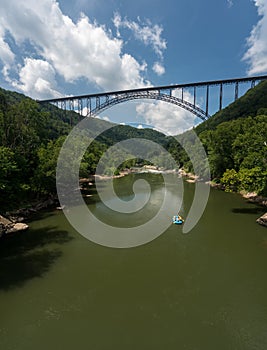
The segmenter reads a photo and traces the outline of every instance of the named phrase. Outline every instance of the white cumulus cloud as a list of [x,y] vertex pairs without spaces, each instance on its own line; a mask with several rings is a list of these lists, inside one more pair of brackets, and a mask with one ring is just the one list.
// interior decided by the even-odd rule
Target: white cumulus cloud
[[160,63],[159,62],[155,62],[153,66],[153,69],[156,74],[160,76],[164,74],[165,72],[165,70],[164,66]]
[[253,0],[258,10],[258,14],[260,18],[257,24],[253,28],[247,40],[248,49],[243,58],[247,62],[249,66],[248,73],[249,75],[265,73],[267,72],[267,11],[267,4],[266,0]]
[[[137,105],[136,109],[138,116],[143,117],[148,125],[152,125],[158,130],[166,134],[173,135],[181,134],[180,133],[193,127],[195,123],[196,116],[188,111],[166,102],[160,101],[155,102],[143,102]],[[185,91],[183,96],[185,100],[192,103],[193,101],[193,96],[189,92]],[[179,97],[179,92],[176,92],[172,95]]]
[[19,82],[13,80],[13,86],[19,89],[25,93],[31,95],[31,97],[38,99],[46,99],[52,96],[61,97],[61,95],[57,92],[56,88],[55,71],[53,67],[47,62],[42,60],[37,59],[25,58],[24,64],[19,73],[20,78]]
[[106,121],[110,121],[109,117],[107,116],[103,116],[102,119]]
[[[17,66],[19,81],[13,83],[24,92],[29,95],[41,98],[50,92],[52,97],[59,95],[55,90],[55,74],[61,75],[68,82],[74,82],[81,77],[105,90],[126,89],[152,85],[143,78],[142,74],[146,67],[146,63],[140,63],[132,56],[122,51],[123,43],[121,39],[113,37],[109,30],[95,22],[91,22],[88,17],[82,14],[76,23],[69,17],[63,14],[56,0],[43,0],[39,2],[35,0],[22,1],[18,7],[17,0],[2,0],[0,20],[1,21],[0,40],[1,47],[0,56],[6,73],[14,61],[15,53],[11,51],[5,38],[5,33],[8,32],[13,38],[24,60],[24,66]],[[23,49],[28,42],[35,50],[34,56],[39,60],[34,60],[25,52],[23,57]],[[43,74],[47,68],[48,76],[38,75],[35,67],[39,65]],[[46,62],[46,66],[42,63]]]
[[4,39],[5,31],[0,24],[0,58],[3,62],[4,64],[9,66],[14,62],[15,56],[10,47],[5,41]]
[[120,36],[119,28],[126,28],[130,30],[134,33],[136,39],[140,40],[142,42],[147,46],[151,46],[157,55],[161,58],[163,57],[163,52],[167,47],[166,40],[162,38],[163,27],[157,24],[153,26],[147,19],[146,23],[141,23],[141,19],[138,19],[138,22],[128,20],[127,18],[122,19],[118,13],[115,13],[113,20],[114,25],[117,29],[118,36]]

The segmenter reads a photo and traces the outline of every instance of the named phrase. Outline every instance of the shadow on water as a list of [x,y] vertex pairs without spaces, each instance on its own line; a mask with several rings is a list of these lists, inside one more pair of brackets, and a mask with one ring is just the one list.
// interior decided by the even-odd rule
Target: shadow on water
[[0,290],[8,290],[12,288],[23,286],[26,281],[37,277],[41,277],[50,269],[52,264],[60,257],[62,256],[62,250],[60,250],[60,245],[64,244],[73,239],[67,231],[60,231],[51,226],[43,229],[30,230],[23,233],[14,234],[3,238],[0,241]]
[[262,207],[253,207],[249,208],[233,208],[232,211],[233,213],[240,214],[263,214],[266,210]]

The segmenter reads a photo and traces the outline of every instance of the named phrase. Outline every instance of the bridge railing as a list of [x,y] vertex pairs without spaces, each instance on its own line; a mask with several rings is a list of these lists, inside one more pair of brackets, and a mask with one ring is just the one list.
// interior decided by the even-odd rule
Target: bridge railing
[[[151,99],[164,101],[173,104],[193,113],[198,117],[204,120],[210,117],[209,111],[210,103],[210,87],[219,86],[218,97],[218,111],[223,108],[224,87],[228,85],[234,85],[234,101],[239,97],[239,90],[240,84],[250,84],[250,88],[254,88],[257,83],[267,79],[267,75],[263,75],[261,76],[252,76],[250,77],[208,81],[182,84],[174,84],[165,86],[147,87],[136,89],[114,91],[83,95],[62,97],[38,101],[40,103],[51,103],[62,109],[67,110],[75,111],[82,116],[94,116],[102,111],[115,105],[127,101],[137,99]],[[205,111],[197,101],[199,88],[206,89],[202,103],[205,107]],[[189,90],[193,91],[191,92],[192,101],[186,100],[185,97],[185,91]],[[177,95],[177,91],[179,91],[179,98]]]

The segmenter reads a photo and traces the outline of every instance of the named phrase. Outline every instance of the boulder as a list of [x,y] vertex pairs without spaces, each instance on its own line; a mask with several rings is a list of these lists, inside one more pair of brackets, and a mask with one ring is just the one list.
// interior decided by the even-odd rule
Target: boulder
[[261,217],[256,220],[259,224],[264,226],[267,227],[267,213],[265,213],[265,214],[261,216]]
[[13,233],[26,230],[29,226],[27,224],[20,222],[13,222],[10,220],[0,215],[0,237],[10,233]]
[[28,229],[30,227],[27,224],[23,223],[14,223],[16,224],[9,225],[9,226],[6,231],[7,234],[12,233],[18,232],[20,231],[24,231]]
[[12,224],[12,222],[8,219],[4,217],[1,215],[0,216],[0,224],[3,224],[1,225],[6,226]]

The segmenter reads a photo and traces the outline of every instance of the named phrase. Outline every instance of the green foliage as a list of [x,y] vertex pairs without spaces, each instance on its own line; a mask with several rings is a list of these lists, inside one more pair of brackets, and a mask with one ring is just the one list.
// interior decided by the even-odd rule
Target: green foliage
[[61,137],[55,141],[49,141],[46,146],[41,146],[38,150],[38,164],[36,169],[33,175],[32,182],[32,188],[36,193],[43,194],[56,193],[56,169],[58,156],[61,148],[64,141],[65,137]]
[[196,131],[198,134],[205,130],[212,130],[216,128],[220,124],[224,122],[242,118],[245,118],[249,116],[254,117],[259,114],[267,114],[265,111],[267,107],[267,81],[262,81],[264,82],[259,83],[255,88],[251,89],[244,95],[234,102],[225,108],[218,112],[207,121],[203,123],[196,127]]
[[[40,168],[51,165],[52,159],[48,156],[44,157],[44,151],[50,139],[57,139],[60,135],[69,133],[70,125],[66,123],[60,118],[56,119],[49,111],[42,108],[37,102],[30,99],[21,94],[0,89],[0,169],[0,203],[2,208],[11,207],[15,205],[19,205],[19,201],[23,201],[31,198],[44,192],[43,188],[47,182],[43,181],[38,184],[36,179],[40,177]],[[48,191],[53,186],[48,186]]]
[[103,153],[106,148],[106,146],[94,140],[90,145],[84,155],[83,158],[82,162],[85,164],[83,166],[84,170],[82,174],[81,172],[81,176],[84,177],[88,176],[88,174],[92,174],[95,173],[98,163]]
[[237,135],[240,131],[242,127],[240,120],[236,120],[220,124],[215,130],[209,133],[209,139],[204,139],[200,136],[206,144],[206,148],[208,152],[210,167],[213,177],[221,177],[225,170],[228,169],[234,168],[234,157],[232,145]]
[[[56,172],[58,156],[66,136],[70,132],[72,125],[76,125],[80,118],[75,112],[64,111],[50,104],[41,104],[15,92],[7,91],[0,88],[0,155],[1,159],[0,174],[1,207],[8,206],[16,201],[19,206],[19,199],[27,200],[33,197],[47,195],[56,192]],[[86,130],[86,133],[73,142],[65,156],[62,166],[68,172],[68,176],[73,176],[70,166],[80,164],[79,176],[84,177],[94,173],[102,156],[109,147],[121,141],[133,138],[140,138],[140,145],[142,145],[142,139],[150,140],[165,147],[169,140],[165,135],[150,129],[139,130],[129,126],[114,125],[98,119],[91,119],[92,130]],[[144,159],[136,159],[127,149],[119,148],[111,157],[103,159],[105,167],[102,172],[118,174],[121,169],[132,167],[138,162],[143,165],[148,162]],[[108,130],[97,137],[90,145],[81,159],[80,150],[83,145],[84,139],[88,141],[88,137],[94,138],[94,132],[100,131],[103,127],[108,126]],[[152,149],[148,159],[154,158],[156,162],[161,157],[160,153]]]
[[254,167],[256,168],[248,169],[244,168],[240,169],[239,173],[238,174],[239,182],[240,180],[239,190],[243,190],[247,192],[255,192],[259,194],[263,194],[264,195],[266,191],[267,175],[267,171],[263,171],[261,167]]
[[225,186],[225,191],[228,192],[234,192],[238,190],[240,183],[239,177],[237,173],[234,169],[227,169],[224,173],[221,179],[221,183]]
[[249,117],[220,124],[215,130],[209,131],[210,135],[209,141],[207,141],[208,147],[209,160],[213,177],[221,177],[221,182],[224,184],[227,191],[239,191],[256,192],[261,194],[266,192],[267,151],[267,116],[261,115],[253,118]]
[[[242,97],[228,107],[217,113],[206,122],[199,125],[195,130],[198,134],[208,156],[209,163],[211,174],[211,178],[221,182],[225,187],[226,191],[244,191],[267,195],[267,181],[266,177],[267,167],[267,81],[264,81],[249,91]],[[179,150],[179,158],[186,171],[196,172],[183,150]],[[194,152],[195,142],[188,132],[178,137],[187,145],[187,148]],[[194,159],[194,163],[197,163],[197,159]]]
[[265,169],[267,165],[267,146],[265,145],[267,138],[267,116],[260,115],[254,118],[249,117],[244,120],[243,125],[243,132],[238,134],[234,141],[232,145],[233,147],[235,166],[239,168],[248,168],[259,167]]
[[0,167],[0,190],[2,191],[7,189],[11,185],[9,180],[12,177],[16,174],[18,170],[15,158],[14,152],[10,149],[6,147],[1,146],[0,149],[0,160],[1,158]]
[[244,191],[247,192],[254,192],[258,194],[267,195],[266,188],[267,190],[267,171],[263,172],[260,167],[256,167],[251,169],[241,168],[238,173],[233,169],[227,169],[223,175],[221,179],[221,183],[225,186],[225,190],[228,192]]
[[[209,132],[209,138],[205,140],[208,152],[211,171],[213,177],[221,177],[224,172],[228,169],[233,169],[238,170],[242,168],[250,169],[258,167],[264,172],[267,168],[267,148],[266,144],[267,136],[267,116],[258,116],[253,118],[249,117],[220,124],[215,130]],[[203,133],[207,134],[207,130]]]

